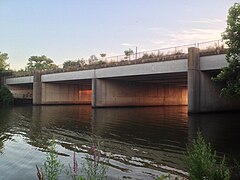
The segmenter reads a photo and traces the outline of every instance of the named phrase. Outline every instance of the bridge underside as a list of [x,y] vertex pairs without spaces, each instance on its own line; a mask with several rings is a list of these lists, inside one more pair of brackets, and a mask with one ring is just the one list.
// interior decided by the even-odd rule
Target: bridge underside
[[30,83],[28,84],[11,85],[8,85],[8,87],[11,91],[11,94],[12,92],[14,98],[17,99],[21,99],[32,100],[33,98],[33,84]]
[[187,73],[166,73],[168,74],[154,75],[147,75],[127,77],[114,78],[102,79],[96,79],[95,84],[96,89],[95,92],[95,104],[92,105],[95,107],[130,106],[153,106],[176,105],[188,105],[187,78]]
[[107,107],[114,106],[112,107],[123,106],[152,106],[175,105],[188,105],[187,78],[187,73],[166,73],[168,74],[149,75],[133,76],[112,78],[94,79],[80,80],[66,81],[62,81],[47,83],[49,82],[44,82],[40,85],[36,83],[35,89],[41,89],[41,93],[37,94],[38,98],[42,101],[34,104],[90,104],[94,107]]
[[42,92],[41,103],[39,104],[91,104],[92,91],[91,88],[91,80],[82,80],[80,81],[71,81],[63,82],[65,81],[60,82],[42,83]]

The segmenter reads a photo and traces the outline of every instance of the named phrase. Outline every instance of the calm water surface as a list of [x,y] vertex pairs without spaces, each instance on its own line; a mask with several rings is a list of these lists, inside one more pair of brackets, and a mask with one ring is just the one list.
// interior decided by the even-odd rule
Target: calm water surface
[[[239,158],[240,154],[239,140],[240,138],[240,113],[227,113],[192,115],[188,115],[187,110],[187,106],[169,107],[133,108],[113,108],[93,109],[89,106],[26,106],[22,107],[0,108],[0,179],[12,180],[19,179],[37,179],[35,165],[41,166],[45,160],[46,154],[46,149],[49,145],[49,141],[54,137],[57,141],[57,149],[61,162],[67,165],[72,163],[73,153],[75,145],[77,149],[77,159],[79,164],[84,163],[90,147],[95,143],[99,142],[103,151],[110,154],[109,168],[108,175],[109,179],[153,179],[162,174],[167,173],[175,174],[181,176],[185,175],[186,168],[183,162],[184,154],[186,150],[186,144],[190,143],[195,136],[198,129],[202,131],[204,137],[217,151],[219,155],[226,154],[228,159]],[[66,179],[64,172],[59,179]]]

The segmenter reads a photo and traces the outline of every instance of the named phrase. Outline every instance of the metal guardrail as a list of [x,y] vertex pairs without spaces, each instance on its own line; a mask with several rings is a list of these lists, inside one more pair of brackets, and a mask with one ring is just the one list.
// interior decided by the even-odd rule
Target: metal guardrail
[[197,43],[196,42],[196,47],[200,49],[200,50],[204,50],[216,48],[221,48],[225,49],[228,48],[227,44],[225,43],[227,42],[221,39],[218,40],[208,41]]
[[102,59],[103,61],[110,62],[119,62],[129,60],[129,61],[134,60],[141,59],[154,58],[166,56],[183,54],[187,54],[189,46],[190,47],[196,47],[196,44],[188,44],[186,45],[177,46],[158,49],[147,51],[143,51],[135,53],[133,53],[129,56],[123,55],[108,57]]
[[214,41],[209,41],[205,42],[197,43],[197,46],[195,47],[199,48],[200,52],[200,56],[204,56],[220,54],[225,54],[227,53],[228,45],[227,46],[226,41],[220,40],[216,40]]

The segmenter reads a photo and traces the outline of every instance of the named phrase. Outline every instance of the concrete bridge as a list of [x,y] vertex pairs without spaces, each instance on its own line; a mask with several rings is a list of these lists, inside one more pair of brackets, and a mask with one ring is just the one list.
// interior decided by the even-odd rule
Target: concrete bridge
[[215,83],[210,79],[217,74],[219,70],[227,65],[224,54],[200,57],[199,48],[192,47],[188,49],[188,59],[182,59],[131,65],[113,67],[89,70],[49,74],[42,75],[37,73],[33,76],[10,78],[6,79],[6,83],[13,94],[15,98],[32,99],[34,105],[61,104],[90,104],[94,107],[138,106],[154,106],[177,105],[188,105],[188,109],[190,113],[208,112],[215,111],[235,110],[239,109],[240,100],[227,99],[219,96],[221,85]]

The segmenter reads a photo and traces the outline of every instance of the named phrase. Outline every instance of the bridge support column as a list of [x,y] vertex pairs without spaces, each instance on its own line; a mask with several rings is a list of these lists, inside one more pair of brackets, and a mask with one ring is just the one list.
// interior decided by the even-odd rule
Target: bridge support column
[[188,49],[188,112],[191,113],[199,113],[200,111],[200,66],[199,49],[194,47],[192,47]]
[[41,105],[42,103],[42,86],[41,77],[41,73],[36,73],[34,74],[33,85],[33,105]]
[[97,107],[96,106],[96,82],[97,84],[96,80],[97,82],[96,78],[93,78],[92,81],[92,103],[91,103],[93,108]]

